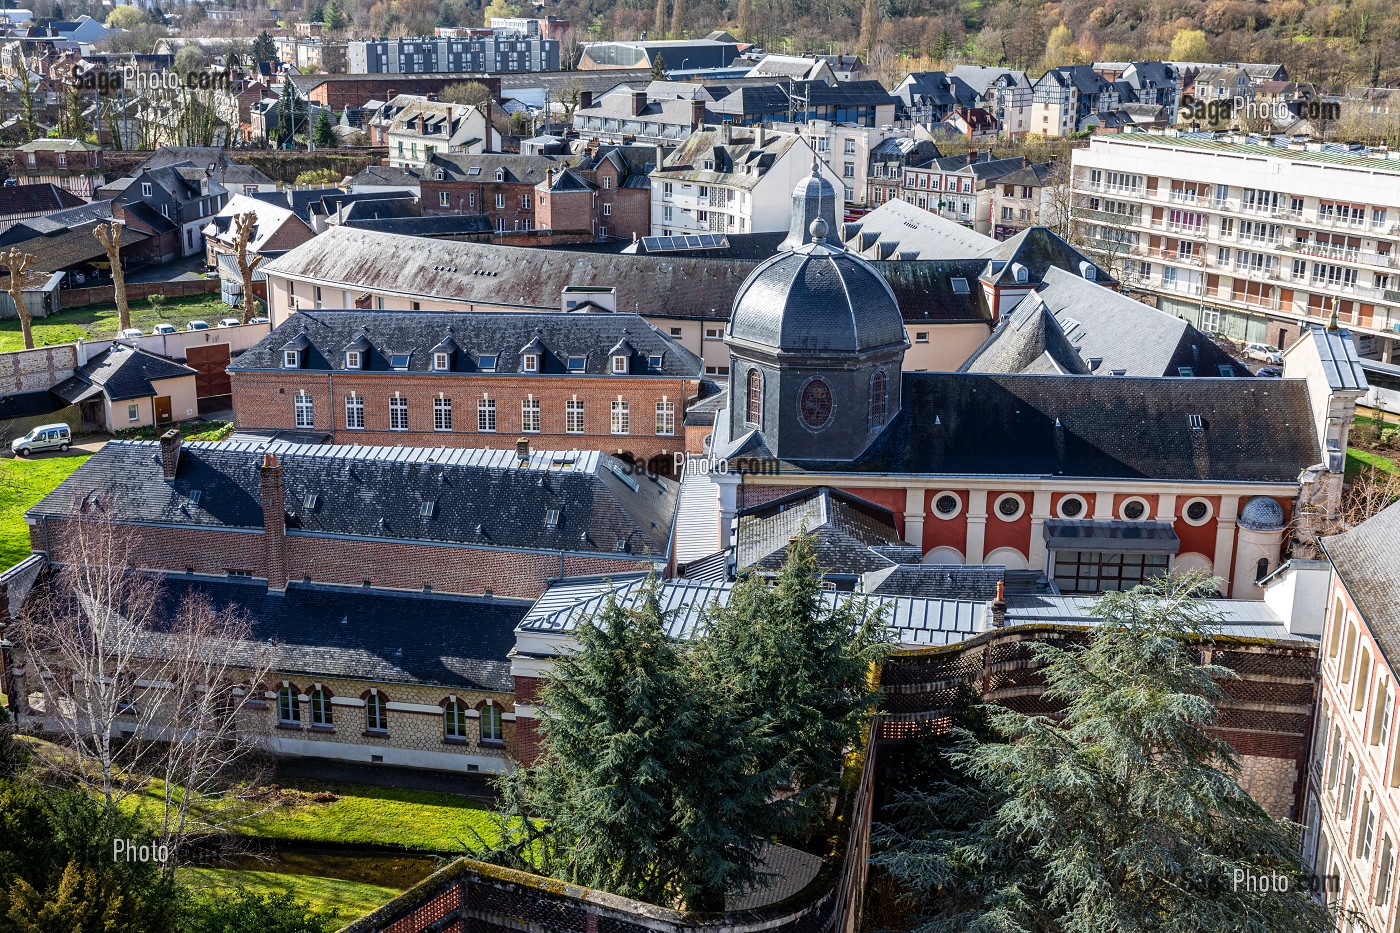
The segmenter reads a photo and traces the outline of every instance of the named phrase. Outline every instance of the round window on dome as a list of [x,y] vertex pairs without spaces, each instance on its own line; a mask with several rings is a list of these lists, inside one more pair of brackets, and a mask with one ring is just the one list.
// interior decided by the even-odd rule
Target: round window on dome
[[957,516],[961,512],[962,502],[960,496],[950,491],[937,494],[933,500],[933,511],[939,518],[950,519]]
[[1005,494],[996,500],[995,511],[999,518],[1006,521],[1013,521],[1021,516],[1024,510],[1024,502],[1020,497],[1014,494]]
[[1121,508],[1121,514],[1123,519],[1130,521],[1138,521],[1143,519],[1147,516],[1149,509],[1149,505],[1144,499],[1138,498],[1132,498],[1125,501]]
[[1076,495],[1070,495],[1061,499],[1059,505],[1059,513],[1062,518],[1075,519],[1082,517],[1087,509],[1087,502],[1083,497]]
[[1201,498],[1197,498],[1189,501],[1185,506],[1183,512],[1183,518],[1189,525],[1202,525],[1210,519],[1212,512],[1212,507],[1208,500]]
[[833,396],[831,388],[827,382],[820,378],[813,378],[803,387],[799,401],[800,415],[804,424],[813,429],[819,429],[826,426],[831,419],[833,408]]

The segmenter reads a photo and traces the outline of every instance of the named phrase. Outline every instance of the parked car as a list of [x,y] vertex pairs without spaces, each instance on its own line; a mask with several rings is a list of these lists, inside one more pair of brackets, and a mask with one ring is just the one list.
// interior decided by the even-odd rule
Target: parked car
[[126,328],[121,331],[119,335],[120,338],[129,339],[139,338],[144,336],[144,332],[138,328]]
[[211,329],[210,325],[206,321],[198,320],[192,320],[187,323],[186,331],[198,331]]
[[219,328],[227,328],[241,326],[243,322],[238,319],[232,318],[226,318],[218,321],[217,326]]
[[1259,377],[1272,378],[1282,378],[1283,374],[1283,370],[1277,367],[1270,366],[1261,368],[1254,374]]
[[1271,364],[1281,365],[1283,361],[1281,352],[1278,348],[1271,345],[1260,343],[1247,343],[1245,347],[1245,356],[1250,359],[1257,360]]
[[153,328],[153,334],[161,335],[162,334],[173,334],[178,333],[178,329],[174,325],[167,323],[158,323]]
[[55,423],[35,427],[22,437],[15,439],[11,444],[12,452],[18,456],[27,456],[36,452],[55,449],[66,452],[71,442],[71,429],[67,423]]
[[270,323],[270,319],[268,317],[258,316],[249,319],[248,324],[266,324]]

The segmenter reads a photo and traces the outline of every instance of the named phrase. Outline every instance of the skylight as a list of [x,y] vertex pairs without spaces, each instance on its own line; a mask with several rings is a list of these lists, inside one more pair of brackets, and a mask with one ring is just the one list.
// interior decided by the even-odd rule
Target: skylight
[[420,510],[420,517],[426,519],[432,518],[434,514],[435,503],[431,500],[425,500],[421,503]]
[[557,528],[560,520],[560,509],[549,509],[546,514],[545,521],[545,527],[552,530]]
[[309,493],[304,496],[303,503],[304,508],[308,511],[314,510],[317,504],[319,496],[314,493]]
[[405,370],[409,367],[410,354],[392,354],[390,357],[390,363],[393,368],[397,370]]
[[189,500],[192,505],[198,505],[202,497],[202,490],[195,489],[197,490],[191,490],[189,494]]
[[970,290],[968,282],[966,278],[956,277],[950,280],[951,287],[954,294],[970,294]]
[[582,356],[569,356],[567,363],[567,367],[570,372],[583,372],[586,366],[586,357]]

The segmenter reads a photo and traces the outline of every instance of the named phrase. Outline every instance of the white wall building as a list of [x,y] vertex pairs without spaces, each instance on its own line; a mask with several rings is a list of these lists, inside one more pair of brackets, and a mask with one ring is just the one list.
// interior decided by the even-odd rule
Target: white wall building
[[1277,146],[1257,141],[1219,141],[1200,135],[1126,134],[1092,139],[1090,147],[1073,151],[1074,210],[1091,250],[1131,289],[1156,296],[1160,307],[1206,330],[1285,347],[1298,338],[1307,323],[1325,323],[1334,310],[1356,337],[1362,355],[1392,362],[1400,336],[1400,152],[1356,153],[1318,143]]

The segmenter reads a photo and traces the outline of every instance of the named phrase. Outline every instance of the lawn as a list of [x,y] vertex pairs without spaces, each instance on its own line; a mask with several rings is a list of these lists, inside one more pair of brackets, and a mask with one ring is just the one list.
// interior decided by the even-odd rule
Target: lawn
[[81,465],[90,454],[71,452],[64,454],[40,454],[31,459],[14,458],[0,461],[0,568],[7,568],[28,556],[31,551],[29,532],[23,516],[24,511],[36,503]]
[[[119,327],[115,303],[66,310],[50,317],[34,320],[33,327],[35,346],[43,346],[70,343],[79,338],[87,340],[115,337]],[[130,305],[132,325],[149,334],[156,323],[167,322],[182,330],[189,320],[205,320],[212,325],[220,319],[231,315],[232,311],[216,293],[166,299],[158,309],[147,299],[133,300]],[[0,352],[23,349],[22,333],[18,319],[0,320]]]
[[1349,481],[1364,467],[1391,473],[1400,473],[1399,453],[1395,452],[1393,446],[1380,444],[1379,431],[1392,429],[1396,426],[1367,416],[1359,415],[1354,419],[1351,437],[1352,443],[1360,446],[1350,446],[1347,451],[1345,475]]
[[[266,839],[291,839],[330,843],[352,847],[359,844],[395,845],[418,851],[452,853],[477,845],[474,832],[491,841],[497,836],[489,810],[477,800],[445,793],[349,784],[319,784],[307,787],[316,793],[297,793],[297,802],[268,811],[245,824],[242,832]],[[316,802],[326,791],[335,798],[326,802]]]
[[195,888],[216,892],[229,891],[241,887],[253,893],[261,895],[289,892],[297,899],[309,902],[313,910],[320,912],[336,911],[339,921],[346,922],[356,919],[379,907],[400,893],[398,889],[342,879],[241,869],[207,868],[190,868],[177,870],[180,880]]

